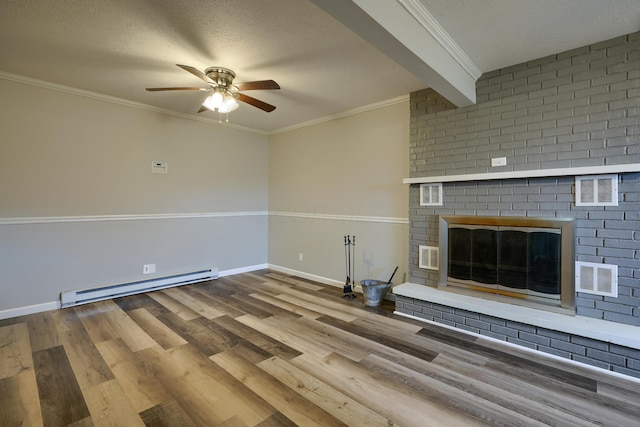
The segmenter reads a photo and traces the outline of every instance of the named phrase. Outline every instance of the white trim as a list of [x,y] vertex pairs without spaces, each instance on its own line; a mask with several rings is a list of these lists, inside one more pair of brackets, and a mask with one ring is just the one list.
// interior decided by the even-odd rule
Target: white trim
[[284,267],[272,264],[268,264],[268,269],[276,271],[282,273],[299,277],[321,283],[337,287],[343,287],[344,282],[331,279],[325,277],[312,274]]
[[640,383],[640,378],[634,377],[581,362],[541,351],[522,346],[506,341],[473,332],[423,318],[405,313],[394,311],[393,314],[425,323],[436,325],[440,327],[470,335],[478,338],[509,347],[522,351],[555,360],[578,366],[584,369],[589,370],[635,382]]
[[380,217],[368,216],[341,215],[337,214],[322,214],[308,213],[286,212],[279,212],[275,211],[268,214],[271,216],[294,217],[312,219],[333,220],[348,221],[369,222],[384,223],[405,224],[409,224],[409,218]]
[[49,223],[68,223],[122,221],[179,219],[202,218],[237,217],[248,216],[278,216],[330,220],[369,222],[404,224],[409,224],[409,218],[380,217],[328,214],[300,213],[290,212],[248,211],[246,212],[220,212],[186,213],[150,214],[128,215],[109,215],[75,216],[37,217],[28,217],[0,218],[0,225],[42,224]]
[[469,296],[441,290],[428,286],[407,282],[394,287],[393,294],[461,309],[553,330],[577,335],[605,342],[609,342],[636,349],[640,349],[640,326],[635,326],[582,316],[574,316],[535,309],[528,307]]
[[184,119],[197,121],[220,126],[232,128],[239,130],[256,134],[268,136],[268,132],[258,130],[237,125],[230,123],[221,123],[216,119],[207,118],[206,116],[198,116],[185,114],[149,105],[107,95],[57,84],[27,77],[0,71],[0,79],[6,80],[29,85],[93,99],[148,111],[156,112]]
[[248,211],[246,212],[227,212],[183,213],[153,214],[125,215],[104,215],[80,216],[33,217],[0,218],[0,225],[38,224],[51,223],[67,223],[90,222],[124,221],[145,220],[183,219],[196,218],[240,217],[243,216],[267,216],[269,212],[263,211]]
[[439,23],[431,14],[422,2],[418,0],[395,0],[442,46],[442,48],[476,81],[482,74],[482,72]]
[[251,272],[269,268],[268,267],[268,264],[264,263],[265,264],[260,264],[256,265],[248,266],[232,269],[221,271],[220,270],[217,277],[222,277],[235,275],[243,273]]
[[471,174],[435,176],[410,178],[403,179],[403,184],[415,184],[428,183],[449,182],[480,181],[504,179],[529,178],[561,176],[590,175],[608,173],[619,173],[640,172],[640,163],[628,164],[567,168],[529,170]]
[[13,308],[4,310],[0,310],[0,320],[22,316],[53,310],[60,309],[60,301],[52,301],[28,306]]
[[402,95],[402,96],[374,103],[363,106],[340,113],[332,115],[326,116],[279,129],[269,132],[269,135],[273,135],[290,131],[315,125],[334,120],[357,114],[394,105],[404,102],[408,102],[411,96],[407,95]]
[[410,95],[404,95],[394,98],[370,104],[336,114],[323,117],[272,131],[263,131],[236,125],[232,123],[221,123],[216,119],[211,119],[204,116],[197,116],[185,114],[141,103],[62,85],[0,71],[0,79],[11,81],[61,92],[125,106],[164,114],[189,120],[192,120],[225,127],[265,136],[269,136],[294,130],[369,111],[390,106],[404,102],[408,102]]
[[0,79],[7,80],[15,82],[43,88],[111,103],[181,118],[230,128],[260,135],[268,136],[303,128],[369,111],[394,105],[409,101],[409,95],[404,95],[345,111],[340,113],[322,117],[271,131],[264,131],[245,127],[225,122],[221,123],[216,119],[211,119],[204,116],[194,116],[187,114],[180,113],[151,105],[120,98],[90,91],[57,84],[27,77],[0,71]]

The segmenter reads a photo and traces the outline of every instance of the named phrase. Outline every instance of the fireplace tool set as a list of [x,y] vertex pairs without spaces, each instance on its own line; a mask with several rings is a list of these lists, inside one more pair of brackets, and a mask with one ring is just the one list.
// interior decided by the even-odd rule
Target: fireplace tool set
[[343,297],[352,300],[356,297],[353,292],[355,285],[355,241],[356,235],[352,236],[346,235],[344,238],[345,258],[346,270],[346,281],[343,290],[344,294]]
[[[344,245],[346,272],[346,281],[343,290],[343,297],[352,300],[355,298],[354,290],[355,286],[355,236],[346,235],[344,238]],[[393,278],[398,269],[397,265],[388,281],[374,280],[361,280],[361,285],[365,301],[365,305],[372,306],[379,306],[388,290],[391,288]]]

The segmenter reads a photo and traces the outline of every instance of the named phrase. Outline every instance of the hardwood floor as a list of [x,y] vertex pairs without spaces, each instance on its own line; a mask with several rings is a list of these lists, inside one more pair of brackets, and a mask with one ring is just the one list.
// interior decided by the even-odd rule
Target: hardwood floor
[[487,425],[512,426],[556,425],[561,426],[640,426],[640,383],[568,363],[451,330],[394,316],[392,303],[385,301],[382,307],[365,307],[361,296],[352,302],[342,297],[342,290],[263,270],[192,285],[0,321],[0,426],[110,426],[342,426],[464,426]]

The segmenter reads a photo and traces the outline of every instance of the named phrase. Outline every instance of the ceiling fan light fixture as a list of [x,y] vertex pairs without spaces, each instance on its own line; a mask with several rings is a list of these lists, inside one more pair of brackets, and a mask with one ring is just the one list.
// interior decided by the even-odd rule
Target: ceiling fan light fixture
[[225,97],[224,104],[228,109],[229,112],[233,111],[237,109],[239,105],[235,98],[231,95],[229,94]]
[[203,106],[213,111],[223,113],[227,113],[233,111],[238,108],[239,105],[235,98],[232,94],[227,91],[222,91],[216,90],[213,94],[206,98],[203,103]]
[[204,106],[209,109],[215,111],[223,105],[224,98],[222,93],[216,90],[213,94],[206,98],[204,102],[203,103]]

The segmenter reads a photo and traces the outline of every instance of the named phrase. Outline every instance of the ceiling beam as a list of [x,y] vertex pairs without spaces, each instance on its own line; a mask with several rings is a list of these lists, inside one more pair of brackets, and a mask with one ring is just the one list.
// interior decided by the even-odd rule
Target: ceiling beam
[[475,83],[481,72],[431,15],[419,0],[310,0],[315,4],[424,82],[426,86],[430,87],[459,107],[471,105],[476,102]]

